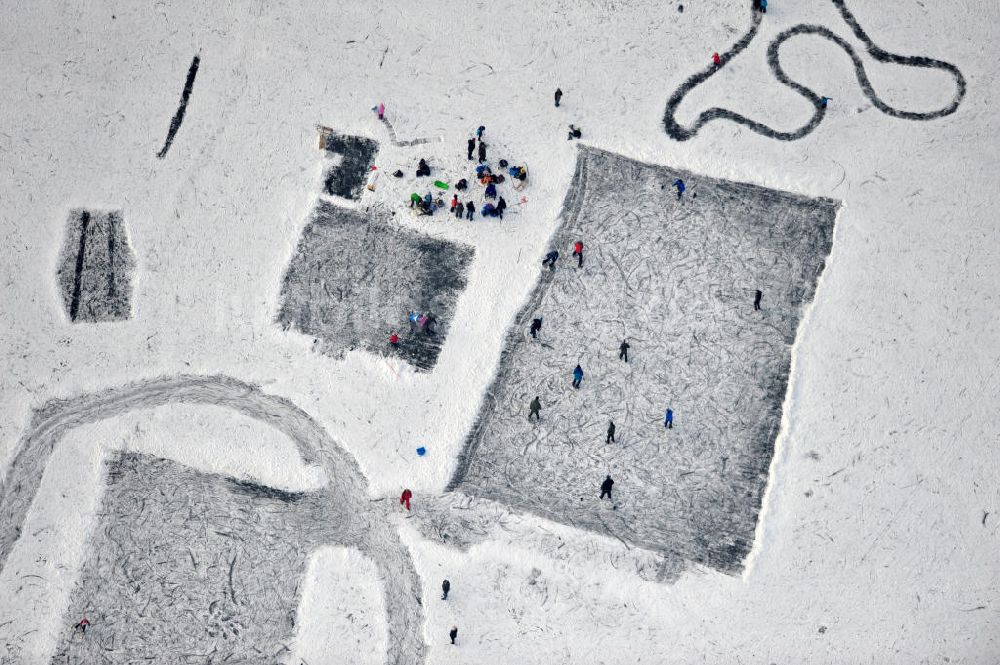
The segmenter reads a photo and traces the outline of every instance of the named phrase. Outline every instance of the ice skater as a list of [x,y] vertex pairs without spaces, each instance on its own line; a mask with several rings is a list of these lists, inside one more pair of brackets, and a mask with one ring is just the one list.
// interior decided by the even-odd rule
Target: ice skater
[[458,627],[453,625],[449,632],[449,635],[452,645],[455,645],[458,633]]
[[530,423],[532,415],[536,418],[536,422],[540,420],[540,408],[541,408],[539,396],[537,396],[529,403],[529,414],[528,419]]
[[559,257],[558,251],[554,250],[548,253],[543,260],[542,265],[543,267],[548,266],[550,271],[554,271],[556,263]]
[[581,366],[578,364],[573,371],[573,380],[572,385],[575,389],[579,389],[581,383],[584,376],[584,373]]
[[667,407],[665,414],[665,421],[664,419],[665,428],[672,429],[673,417],[673,413],[671,409]]
[[677,190],[677,201],[681,200],[683,194],[686,189],[686,185],[682,179],[679,178],[674,181],[673,185]]
[[542,324],[542,317],[538,317],[533,319],[530,327],[529,332],[533,339],[537,339],[537,333],[541,330]]
[[403,505],[408,512],[411,508],[411,503],[412,493],[410,489],[404,489],[400,497],[400,505]]
[[467,143],[468,159],[470,162],[473,158],[473,153],[475,149],[476,145],[476,140],[473,138],[469,138]]
[[560,106],[560,102],[563,95],[563,93],[561,89],[557,88],[554,95],[555,101],[555,107],[559,107]]
[[627,363],[628,361],[628,350],[630,346],[627,341],[628,340],[623,340],[619,348],[619,359],[625,360],[623,361]]
[[572,256],[577,257],[578,259],[578,268],[582,268],[583,262],[583,258],[584,246],[581,240],[577,240],[574,245],[574,250]]
[[605,495],[609,498],[608,499],[613,501],[612,494],[612,487],[614,482],[610,475],[607,475],[606,479],[602,482],[601,486],[601,490],[600,499],[604,499]]
[[760,311],[760,304],[762,297],[762,291],[758,289],[755,292],[755,296],[753,306],[755,311]]
[[613,421],[609,420],[609,425],[607,430],[606,443],[615,442],[615,433],[616,427]]
[[447,600],[450,589],[450,583],[448,579],[445,579],[442,584],[443,595],[442,596],[442,600]]

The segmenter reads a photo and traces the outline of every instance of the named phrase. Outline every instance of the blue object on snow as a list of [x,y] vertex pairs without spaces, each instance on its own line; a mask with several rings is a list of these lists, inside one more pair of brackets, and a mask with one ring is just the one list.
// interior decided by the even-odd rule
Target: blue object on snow
[[416,448],[416,453],[420,456],[424,456],[426,453],[426,448],[424,447],[420,447]]

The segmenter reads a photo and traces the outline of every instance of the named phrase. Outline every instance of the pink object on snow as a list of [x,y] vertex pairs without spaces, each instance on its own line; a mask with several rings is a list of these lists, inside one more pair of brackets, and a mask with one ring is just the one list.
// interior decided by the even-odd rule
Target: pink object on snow
[[384,119],[385,106],[384,103],[380,102],[377,107],[378,117],[380,120]]

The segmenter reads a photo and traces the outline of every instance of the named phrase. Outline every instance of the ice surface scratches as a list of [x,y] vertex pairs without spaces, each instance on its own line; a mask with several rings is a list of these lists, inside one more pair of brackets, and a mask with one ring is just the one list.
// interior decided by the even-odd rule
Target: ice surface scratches
[[961,72],[955,65],[923,56],[903,56],[891,53],[878,47],[861,27],[843,0],[831,0],[857,38],[865,44],[867,53],[879,62],[908,66],[943,70],[955,79],[956,91],[951,103],[938,110],[922,113],[896,109],[880,99],[869,81],[861,58],[848,42],[824,26],[800,24],[783,31],[770,43],[767,53],[768,64],[777,80],[798,93],[813,105],[814,110],[810,120],[796,130],[783,132],[727,109],[714,107],[700,113],[692,126],[685,127],[678,123],[675,116],[677,109],[690,91],[710,78],[746,48],[757,34],[763,15],[752,11],[752,25],[748,32],[721,56],[720,66],[712,65],[688,78],[671,96],[667,103],[664,119],[665,130],[670,137],[681,142],[695,137],[702,127],[713,120],[726,119],[745,126],[761,135],[784,141],[796,140],[809,134],[820,124],[826,112],[821,96],[805,86],[791,79],[781,67],[779,55],[780,47],[788,40],[797,35],[818,35],[840,46],[852,60],[861,90],[874,106],[887,115],[908,120],[931,120],[949,115],[957,110],[966,92],[966,82]]
[[101,322],[129,319],[131,314],[132,275],[135,261],[123,224],[122,212],[117,211],[72,210],[69,215],[64,242],[60,255],[57,281],[69,319],[74,322]]
[[[94,624],[83,641],[65,628],[62,648],[74,654],[101,655],[100,660],[84,658],[70,662],[129,663],[148,649],[158,654],[159,662],[187,662],[184,653],[208,654],[231,648],[235,662],[267,662],[283,646],[271,637],[283,631],[286,641],[293,638],[286,615],[271,616],[272,626],[256,614],[278,603],[289,606],[288,593],[296,593],[305,568],[295,563],[316,545],[332,542],[357,548],[375,562],[383,582],[388,634],[387,664],[423,664],[426,648],[421,633],[423,618],[419,581],[411,558],[381,505],[368,500],[367,483],[355,461],[309,415],[285,399],[264,393],[257,387],[223,376],[181,376],[151,380],[62,400],[52,400],[38,409],[0,487],[0,566],[5,565],[36,494],[52,451],[68,430],[129,412],[174,403],[209,404],[229,408],[275,427],[294,441],[305,464],[321,464],[330,483],[315,493],[294,494],[231,481],[183,469],[173,464],[130,456],[112,462],[111,489],[100,521],[103,533],[96,535],[73,603],[122,602],[125,606],[93,607]],[[169,565],[159,565],[167,554],[148,540],[175,533],[192,551],[173,549]],[[299,572],[282,580],[250,580],[253,565],[274,571],[284,565]],[[208,631],[192,634],[169,627],[190,613],[206,619]],[[174,517],[167,516],[192,490],[211,498],[203,502],[192,499]],[[220,516],[230,509],[236,510],[221,534],[215,532]],[[121,588],[103,588],[107,575],[129,583]],[[156,524],[142,526],[143,519],[165,520],[162,534],[154,534]],[[208,597],[218,591],[219,606],[203,605]],[[137,487],[150,487],[143,506]],[[254,595],[272,591],[279,594],[275,600]],[[263,649],[268,658],[253,656],[254,649]],[[147,478],[152,468],[161,479]],[[293,561],[275,562],[287,554]],[[148,608],[133,605],[140,599]],[[188,529],[198,533],[180,536]]]
[[[831,245],[836,202],[809,198],[640,163],[591,148],[583,148],[552,246],[562,253],[556,272],[542,271],[539,283],[507,337],[496,378],[466,444],[450,487],[689,561],[736,573],[751,546],[781,416],[793,342],[803,306],[810,301]],[[598,500],[599,485],[608,472],[614,477],[614,503]],[[585,244],[584,268],[578,269],[568,250],[577,239]],[[528,422],[528,402],[537,395],[542,403],[540,424]],[[570,387],[572,369],[579,362],[586,373],[579,391]],[[544,319],[539,341],[527,335],[528,324],[537,315]],[[617,359],[623,337],[631,344],[629,364]],[[671,184],[679,177],[688,185],[680,203]],[[616,443],[604,444],[609,419],[616,423]],[[663,421],[667,406],[675,412],[674,428],[667,431]],[[755,289],[763,290],[762,311],[752,309]]]
[[[356,347],[381,355],[396,355],[423,372],[434,367],[454,314],[456,302],[466,283],[466,275],[474,253],[471,247],[437,239],[383,222],[378,218],[321,201],[301,236],[296,253],[289,265],[282,288],[282,303],[276,319],[286,328],[291,327],[321,340],[320,350],[337,357]],[[410,328],[406,314],[411,310],[433,313],[437,320],[433,335]],[[395,331],[400,337],[398,350],[389,346],[389,337]]]
[[353,200],[360,199],[370,167],[378,150],[378,142],[365,137],[336,134],[329,134],[325,140],[325,150],[342,156],[340,163],[328,169],[324,179],[324,188],[327,194]]

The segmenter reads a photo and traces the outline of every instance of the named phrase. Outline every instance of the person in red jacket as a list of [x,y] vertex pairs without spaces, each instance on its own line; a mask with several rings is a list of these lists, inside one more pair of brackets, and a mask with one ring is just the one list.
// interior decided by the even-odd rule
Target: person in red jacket
[[404,489],[401,495],[400,500],[400,504],[404,506],[407,511],[411,510],[410,509],[410,501],[412,497],[412,492],[408,489]]
[[399,339],[397,334],[393,332],[390,336],[389,341],[391,346],[395,348],[397,348],[398,347]]
[[574,247],[573,256],[578,258],[578,267],[582,268],[583,262],[583,249],[584,249],[582,241],[575,241]]
[[721,66],[721,59],[720,55],[716,52],[712,54],[712,59],[713,65],[717,67]]
[[74,626],[74,634],[78,630],[85,634],[87,627],[91,625],[89,621],[85,616]]

